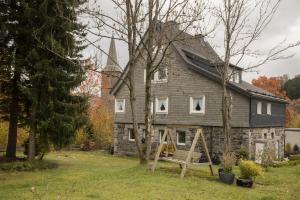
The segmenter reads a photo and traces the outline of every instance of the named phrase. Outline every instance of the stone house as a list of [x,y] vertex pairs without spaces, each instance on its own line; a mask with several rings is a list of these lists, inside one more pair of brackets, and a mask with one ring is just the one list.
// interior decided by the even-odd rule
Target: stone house
[[[178,149],[189,149],[191,145],[197,127],[203,128],[208,148],[211,153],[218,153],[222,151],[224,140],[222,129],[222,115],[221,111],[222,91],[220,76],[214,63],[219,57],[210,45],[204,39],[201,35],[193,36],[182,31],[181,36],[184,40],[173,41],[168,50],[168,54],[163,65],[155,73],[152,82],[153,134],[153,151],[159,145],[165,127],[171,127],[173,134],[173,139],[176,143]],[[230,65],[234,75],[227,86],[232,98],[232,149],[238,151],[242,146],[248,150],[250,159],[255,157],[259,163],[261,151],[267,146],[274,146],[278,157],[282,159],[284,152],[284,130],[286,101],[248,83],[243,80],[242,68]],[[131,112],[129,97],[129,90],[123,82],[126,78],[129,68],[125,68],[124,72],[110,92],[115,98],[115,130],[114,152],[119,155],[133,155],[137,153],[132,131]],[[136,98],[137,103],[136,114],[139,126],[139,135],[144,138],[144,92],[145,70],[143,62],[140,58],[138,64],[134,67]],[[181,31],[175,22],[173,22],[171,34]],[[201,145],[197,147],[197,151],[201,151]]]

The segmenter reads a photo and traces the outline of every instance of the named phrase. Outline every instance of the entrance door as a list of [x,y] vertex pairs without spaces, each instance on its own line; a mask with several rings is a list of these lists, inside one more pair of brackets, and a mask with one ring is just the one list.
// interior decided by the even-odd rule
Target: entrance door
[[262,160],[262,156],[264,149],[265,144],[263,143],[256,143],[255,146],[255,162],[259,164],[261,164]]

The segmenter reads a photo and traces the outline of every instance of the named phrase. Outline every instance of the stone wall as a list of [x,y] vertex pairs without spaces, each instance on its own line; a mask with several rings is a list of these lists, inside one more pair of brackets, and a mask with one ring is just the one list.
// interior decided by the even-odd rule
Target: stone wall
[[[284,127],[279,127],[281,128],[275,127],[277,128],[233,128],[231,138],[232,136],[232,143],[231,143],[233,151],[238,151],[242,147],[246,148],[249,153],[249,158],[254,159],[255,155],[256,143],[264,143],[266,146],[279,144],[278,151],[278,157],[283,158],[284,150]],[[136,155],[137,153],[135,141],[129,141],[129,136],[128,129],[133,127],[131,124],[115,124],[115,140],[114,151],[116,155]],[[204,133],[207,146],[210,153],[221,153],[223,148],[224,142],[224,136],[222,131],[222,127],[203,127],[203,131]],[[185,150],[189,150],[195,135],[197,128],[172,128],[172,139],[176,144],[177,149]],[[153,144],[152,146],[153,156],[160,142],[159,130],[164,130],[165,126],[163,125],[155,125],[152,138]],[[177,144],[177,135],[176,131],[182,131],[186,132],[185,137],[186,142],[185,145],[181,145]],[[199,142],[196,147],[195,151],[201,152],[203,149],[202,144]],[[139,124],[139,135],[142,139],[144,126]]]

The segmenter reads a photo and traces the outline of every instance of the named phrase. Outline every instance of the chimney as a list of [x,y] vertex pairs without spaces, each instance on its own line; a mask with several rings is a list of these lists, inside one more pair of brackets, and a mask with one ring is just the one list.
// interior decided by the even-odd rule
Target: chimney
[[179,23],[178,23],[175,21],[168,21],[162,24],[165,26],[163,27],[169,30],[175,31],[179,31],[180,30],[179,27]]

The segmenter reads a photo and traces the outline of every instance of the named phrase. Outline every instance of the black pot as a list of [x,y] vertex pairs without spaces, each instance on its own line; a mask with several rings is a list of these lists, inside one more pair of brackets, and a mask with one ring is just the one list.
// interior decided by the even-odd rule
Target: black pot
[[235,174],[231,173],[227,173],[223,171],[222,171],[220,172],[219,173],[219,178],[221,182],[228,184],[233,184],[234,180]]
[[237,186],[245,187],[250,188],[252,188],[253,184],[253,180],[249,179],[244,179],[238,178],[236,181]]

